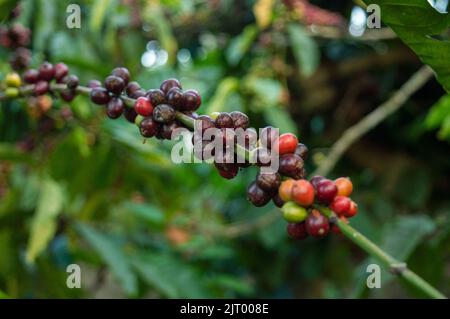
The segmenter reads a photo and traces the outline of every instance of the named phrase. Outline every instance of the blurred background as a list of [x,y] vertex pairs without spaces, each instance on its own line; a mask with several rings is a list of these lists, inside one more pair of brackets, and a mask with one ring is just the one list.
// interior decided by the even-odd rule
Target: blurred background
[[[236,298],[406,298],[423,296],[386,272],[382,273],[382,289],[366,289],[366,265],[374,261],[341,235],[331,235],[323,240],[309,239],[299,242],[288,239],[280,212],[272,204],[258,209],[245,200],[245,190],[258,171],[249,168],[230,181],[221,178],[213,167],[206,164],[175,165],[170,159],[171,141],[148,140],[144,145],[137,128],[124,120],[109,120],[102,109],[80,95],[70,105],[55,99],[1,102],[0,119],[0,296],[24,298],[128,298]],[[197,88],[204,100],[199,113],[239,110],[249,114],[252,127],[275,126],[283,132],[295,132],[311,151],[306,170],[311,174],[343,131],[390,97],[422,64],[416,56],[390,29],[365,30],[366,12],[357,1],[255,0],[120,0],[74,1],[24,0],[18,22],[32,29],[32,66],[37,66],[44,61],[67,63],[84,85],[91,79],[103,80],[116,65],[126,66],[145,89],[157,88],[164,79],[177,76],[185,88]],[[445,293],[450,295],[450,102],[440,84],[433,78],[395,113],[352,146],[329,174],[330,178],[350,175],[355,187],[353,197],[360,206],[360,213],[350,223]],[[68,289],[66,266],[73,263],[82,266],[82,289]],[[67,7],[72,2],[81,7],[81,29],[66,28]],[[0,76],[10,71],[8,50],[0,47]]]

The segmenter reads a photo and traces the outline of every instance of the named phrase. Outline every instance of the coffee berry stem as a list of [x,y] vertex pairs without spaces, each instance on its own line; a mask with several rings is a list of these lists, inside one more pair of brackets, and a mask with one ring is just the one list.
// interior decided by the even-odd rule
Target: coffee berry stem
[[327,207],[321,206],[314,207],[317,209],[333,223],[338,226],[343,234],[363,250],[373,257],[379,260],[388,268],[390,272],[401,277],[431,298],[438,299],[447,299],[444,295],[415,273],[408,268],[406,263],[399,261],[384,251],[378,246],[358,231],[337,217],[337,216],[332,210]]

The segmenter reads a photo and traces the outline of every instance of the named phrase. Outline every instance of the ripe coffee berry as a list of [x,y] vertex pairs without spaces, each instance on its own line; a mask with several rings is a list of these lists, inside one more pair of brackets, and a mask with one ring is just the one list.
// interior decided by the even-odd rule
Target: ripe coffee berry
[[215,165],[218,170],[219,174],[223,177],[227,179],[231,179],[235,177],[238,173],[239,169],[239,166],[233,163],[215,163]]
[[136,99],[141,98],[139,97],[144,97],[146,96],[146,92],[142,89],[139,89],[135,91],[130,95],[131,98]]
[[266,127],[261,130],[260,139],[261,145],[269,149],[271,149],[273,144],[277,143],[278,137],[278,130],[270,126],[269,126],[267,127]]
[[289,236],[293,239],[300,240],[304,239],[308,237],[308,234],[306,230],[306,226],[305,222],[300,222],[302,223],[288,223],[287,228],[287,232]]
[[162,138],[165,139],[169,140],[172,138],[172,134],[177,128],[181,128],[180,127],[176,122],[172,122],[172,123],[162,125],[160,133]]
[[73,75],[66,76],[64,80],[68,88],[73,90],[77,88],[79,84],[79,80],[77,76]]
[[281,208],[285,203],[281,198],[278,192],[272,197],[272,200],[276,207],[277,207]]
[[45,62],[40,66],[39,71],[39,79],[45,81],[51,81],[53,78],[55,74],[55,70],[52,64],[48,62]]
[[182,109],[181,107],[183,103],[183,93],[181,90],[181,89],[175,87],[171,89],[170,89],[166,95],[167,100],[168,104],[172,105],[173,106],[177,109]]
[[298,144],[298,140],[296,136],[290,133],[286,133],[281,135],[280,135],[278,139],[278,142],[275,149],[279,151],[277,152],[281,155],[287,154],[291,154],[295,153]]
[[238,128],[247,129],[249,125],[249,120],[248,116],[241,112],[237,111],[234,111],[230,113],[231,118],[232,117],[234,124],[234,128]]
[[277,173],[261,173],[261,172],[257,175],[256,182],[259,187],[260,187],[267,192],[272,193],[276,192],[278,189],[281,183],[281,176]]
[[302,179],[294,182],[292,187],[291,194],[292,199],[298,204],[302,206],[307,207],[311,205],[314,201],[314,189],[310,182],[306,180]]
[[358,206],[355,202],[351,201],[350,203],[350,207],[346,213],[345,212],[345,217],[346,217],[350,218],[355,216],[358,212]]
[[174,108],[167,104],[161,104],[157,106],[156,106],[153,111],[153,119],[157,122],[166,124],[174,121],[176,116],[176,112],[175,112]]
[[130,96],[136,91],[140,89],[142,89],[141,88],[138,82],[134,81],[130,82],[129,82],[126,87],[126,93],[129,97]]
[[271,198],[267,192],[266,192],[257,185],[256,182],[253,182],[248,186],[247,191],[247,198],[254,206],[259,207],[265,206],[271,199]]
[[325,179],[325,177],[318,175],[313,176],[310,180],[311,184],[313,185],[314,189],[317,189],[317,186],[319,182]]
[[182,87],[180,83],[177,79],[172,78],[164,81],[163,82],[160,87],[160,90],[164,92],[166,94],[168,93],[170,89],[175,88],[182,89]]
[[304,166],[304,162],[302,158],[299,156],[295,154],[285,154],[280,157],[279,168],[279,172],[283,175],[291,177],[297,179],[302,178],[304,174],[303,170]]
[[62,63],[56,63],[54,67],[54,76],[57,82],[59,82],[68,74],[69,70],[68,66],[66,64]]
[[152,104],[151,103],[148,98],[144,97],[138,97],[134,105],[134,108],[137,114],[147,117],[152,115],[154,109]]
[[299,206],[293,202],[288,202],[283,205],[281,209],[283,216],[283,218],[287,221],[291,223],[298,223],[303,221],[307,218],[308,214],[308,211],[303,207]]
[[112,119],[115,119],[120,117],[124,110],[124,104],[122,100],[120,98],[114,97],[108,102],[107,107],[107,116]]
[[254,156],[256,156],[256,165],[259,167],[265,167],[270,166],[271,162],[271,155],[270,151],[265,148],[260,147],[256,149],[255,148]]
[[119,95],[123,91],[125,87],[125,83],[123,79],[117,76],[111,75],[105,79],[105,88],[110,92],[116,95]]
[[197,117],[195,121],[195,130],[201,129],[202,134],[208,129],[210,129],[215,128],[215,124],[214,122],[209,116],[205,115],[201,115]]
[[129,121],[131,123],[135,123],[135,121],[137,114],[134,108],[126,107],[124,109],[124,116],[128,122]]
[[162,90],[158,89],[150,89],[146,94],[147,98],[149,98],[153,106],[157,106],[157,105],[166,103],[166,99],[165,94]]
[[130,74],[128,69],[123,67],[116,67],[116,68],[112,70],[111,74],[120,78],[124,81],[125,85],[127,85],[130,79]]
[[330,204],[330,209],[334,211],[337,215],[342,216],[343,216],[349,211],[351,204],[351,200],[347,197],[339,195],[337,195]]
[[280,197],[283,201],[287,202],[292,200],[292,189],[295,181],[291,179],[289,179],[282,182],[279,188],[278,193]]
[[96,80],[91,80],[89,81],[87,86],[92,89],[94,88],[101,87],[102,87],[102,83],[100,81]]
[[60,96],[63,100],[67,102],[71,102],[75,97],[76,96],[74,91],[67,89],[60,92]]
[[338,195],[345,196],[347,197],[350,196],[353,190],[353,185],[349,178],[341,177],[337,179],[336,178],[335,183],[338,191]]
[[101,87],[96,87],[92,89],[90,93],[90,98],[93,103],[100,105],[107,104],[110,100],[111,97],[110,96],[105,88]]
[[198,109],[200,107],[201,103],[201,97],[197,91],[192,89],[190,90],[186,90],[183,94],[183,99],[182,106],[183,110],[189,111],[193,111]]
[[309,235],[313,237],[321,238],[326,236],[329,232],[330,228],[329,220],[318,211],[317,210],[313,210],[310,215],[306,218],[305,225],[306,223],[306,229]]
[[296,148],[295,153],[295,154],[299,155],[303,160],[306,160],[308,156],[308,149],[305,144],[299,143],[298,144]]
[[26,71],[23,76],[24,81],[29,84],[33,84],[37,82],[39,79],[39,73],[37,70],[33,69],[30,69]]
[[38,81],[35,85],[33,91],[34,95],[39,96],[44,94],[48,92],[49,90],[49,83],[46,81]]
[[141,135],[148,138],[157,135],[159,127],[158,123],[154,121],[151,117],[147,117],[142,120],[140,124],[140,131]]
[[218,128],[234,128],[234,122],[231,116],[227,113],[223,112],[224,113],[219,113],[215,119],[215,123]]
[[328,179],[325,179],[319,182],[318,183],[316,189],[316,197],[319,202],[325,203],[329,203],[334,199],[337,194],[337,188],[334,182]]

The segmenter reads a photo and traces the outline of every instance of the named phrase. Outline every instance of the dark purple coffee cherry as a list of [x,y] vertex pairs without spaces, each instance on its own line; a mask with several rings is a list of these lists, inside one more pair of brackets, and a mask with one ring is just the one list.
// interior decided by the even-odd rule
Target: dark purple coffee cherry
[[130,97],[134,99],[138,99],[138,98],[146,96],[146,92],[142,89],[137,89],[139,90],[134,91],[131,95]]
[[194,111],[198,109],[200,107],[201,103],[201,97],[197,91],[195,90],[186,90],[183,94],[183,96],[182,109],[188,111]]
[[259,148],[255,150],[256,160],[256,165],[259,167],[266,167],[271,165],[271,153],[265,148]]
[[87,86],[92,89],[95,88],[102,87],[102,83],[100,81],[96,80],[90,80]]
[[282,175],[291,177],[295,179],[299,179],[302,178],[303,173],[304,163],[303,159],[299,156],[295,154],[285,154],[280,157],[279,166],[279,171]]
[[144,118],[140,124],[140,132],[142,136],[149,138],[154,136],[158,134],[159,127],[158,123],[154,121],[152,117],[146,117],[148,118]]
[[107,107],[107,116],[112,119],[116,119],[120,117],[122,114],[124,110],[124,104],[122,100],[120,98],[114,97],[108,102]]
[[303,160],[306,160],[308,156],[308,149],[305,144],[299,143],[298,144],[296,148],[295,153],[295,154],[299,155]]
[[223,112],[218,115],[215,120],[215,123],[218,128],[234,128],[234,122],[232,117],[227,113]]
[[328,179],[324,179],[317,183],[316,192],[316,199],[320,202],[325,203],[329,203],[334,199],[337,194],[337,188],[336,184],[332,181]]
[[248,186],[247,191],[247,198],[254,206],[259,207],[265,206],[271,199],[270,195],[262,189],[260,188],[256,182],[253,182]]
[[153,111],[153,119],[157,122],[166,124],[174,121],[176,117],[176,112],[173,107],[167,104],[161,104],[157,106],[156,106]]
[[57,82],[59,82],[65,77],[66,77],[69,71],[69,69],[67,65],[63,63],[56,63],[54,67],[54,76]]
[[130,73],[128,69],[124,67],[116,67],[116,68],[112,70],[111,75],[119,77],[124,81],[125,85],[127,85],[130,79]]
[[62,99],[63,100],[67,102],[71,102],[74,99],[76,95],[74,91],[67,89],[60,92],[60,96]]
[[33,69],[29,69],[23,74],[23,78],[26,83],[31,84],[35,84],[39,79],[39,73],[37,70]]
[[239,171],[239,166],[233,163],[215,163],[217,162],[214,163],[219,173],[223,178],[228,179],[232,179],[237,176],[237,175]]
[[39,80],[35,85],[33,91],[34,95],[39,96],[45,94],[49,91],[49,84],[47,81]]
[[249,120],[248,116],[241,112],[237,111],[234,111],[230,113],[231,118],[232,117],[234,124],[234,128],[238,128],[247,129],[249,125]]
[[148,91],[147,92],[147,96],[154,107],[160,104],[165,104],[166,102],[166,98],[165,94],[162,90],[158,89],[152,89]]
[[135,123],[135,118],[136,120],[137,114],[133,107],[125,107],[124,110],[124,116],[128,122],[133,123]]
[[325,179],[325,177],[318,175],[313,176],[310,180],[310,182],[313,186],[315,190],[317,190],[317,186],[319,182]]
[[160,90],[164,92],[166,95],[169,91],[169,90],[175,87],[181,90],[182,88],[180,83],[177,79],[173,78],[171,78],[164,81],[163,82],[160,87]]
[[32,56],[31,51],[23,47],[18,47],[12,55],[9,61],[9,62],[11,66],[14,70],[18,71],[22,70],[26,68],[30,65]]
[[205,115],[201,115],[197,117],[196,122],[196,126],[200,126],[201,123],[201,128],[202,134],[208,129],[212,128],[216,128],[215,125],[214,121],[209,116]]
[[51,81],[53,78],[55,74],[55,70],[52,64],[48,62],[45,62],[40,66],[39,71],[39,79],[45,81]]
[[182,108],[183,100],[183,93],[180,89],[175,87],[175,88],[170,89],[166,95],[167,101],[168,103],[177,109],[181,109]]
[[125,83],[123,79],[117,76],[111,75],[105,79],[105,88],[110,92],[113,94],[118,95],[120,95],[122,91],[123,91],[125,87]]
[[274,127],[269,126],[267,127],[266,127],[261,130],[260,137],[261,145],[266,148],[271,149],[272,145],[274,145],[279,137],[277,132],[276,131]]
[[101,87],[96,87],[91,90],[90,95],[91,101],[96,104],[101,105],[107,104],[109,102],[111,98],[108,92],[105,88]]
[[285,203],[281,197],[279,195],[277,191],[274,196],[273,195],[272,200],[276,207],[277,207],[281,208]]
[[130,96],[136,91],[140,89],[141,89],[140,84],[138,82],[134,81],[130,82],[129,82],[126,88],[126,93],[129,97]]
[[263,173],[261,172],[257,175],[256,182],[260,188],[261,188],[265,191],[271,193],[275,193],[278,189],[281,183],[281,176],[277,173]]
[[66,77],[65,77],[64,81],[69,89],[73,90],[77,88],[79,84],[79,80],[77,76],[75,75],[70,75]]
[[180,128],[180,126],[178,123],[174,122],[171,123],[162,125],[160,132],[160,134],[163,139],[170,140],[172,136],[172,133],[178,128]]
[[287,232],[289,236],[293,239],[300,240],[302,240],[308,237],[308,233],[306,229],[306,224],[305,222],[301,222],[299,223],[289,223],[287,226]]

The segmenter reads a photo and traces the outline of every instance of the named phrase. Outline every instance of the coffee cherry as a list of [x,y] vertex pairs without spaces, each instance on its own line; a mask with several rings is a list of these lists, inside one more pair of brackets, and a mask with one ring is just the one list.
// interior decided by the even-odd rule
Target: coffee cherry
[[231,118],[232,117],[234,124],[234,128],[238,128],[247,129],[249,125],[249,120],[248,116],[241,112],[237,111],[234,111],[230,113]]
[[79,84],[79,80],[77,76],[75,75],[70,75],[66,77],[65,78],[64,80],[68,88],[73,90],[77,88]]
[[301,157],[295,154],[285,154],[280,157],[279,168],[279,172],[283,175],[291,177],[296,179],[303,178],[304,172],[303,173],[304,163]]
[[11,57],[9,62],[12,68],[17,71],[18,70],[22,70],[28,67],[31,61],[31,51],[23,47],[18,47]]
[[298,144],[298,140],[297,138],[294,134],[288,133],[286,133],[279,136],[278,141],[275,146],[275,150],[278,150],[279,155],[290,154],[294,154]]
[[152,104],[151,103],[148,98],[144,97],[139,97],[136,101],[134,105],[134,108],[137,114],[147,117],[152,115],[154,109]]
[[298,144],[296,148],[295,153],[295,154],[299,155],[304,161],[307,159],[308,155],[308,149],[305,144],[299,143]]
[[281,208],[285,203],[281,198],[278,192],[272,197],[272,200],[276,207],[277,207]]
[[53,78],[55,74],[55,70],[52,64],[48,62],[45,62],[40,66],[39,71],[39,79],[45,81],[51,81]]
[[283,218],[287,221],[291,223],[298,223],[303,221],[307,218],[308,214],[308,211],[303,207],[297,205],[296,203],[292,202],[288,202],[283,205],[281,209],[283,216]]
[[62,63],[56,63],[54,67],[54,76],[57,82],[59,82],[68,74],[69,70],[68,66],[66,64]]
[[214,163],[219,172],[219,174],[223,177],[227,179],[231,179],[235,177],[238,173],[239,169],[239,166],[233,163],[216,163],[217,162]]
[[346,213],[345,212],[345,217],[346,217],[350,218],[355,216],[358,212],[358,206],[355,202],[351,201],[350,203],[350,207]]
[[146,117],[140,116],[142,115],[137,115],[135,119],[135,122],[134,122],[136,126],[140,127],[140,125],[145,118]]
[[105,79],[104,85],[105,83],[105,88],[110,92],[116,95],[120,95],[122,91],[123,91],[125,87],[125,83],[123,79],[117,76],[111,75]]
[[102,87],[102,83],[100,81],[96,80],[90,80],[87,86],[92,89],[94,88],[101,87]]
[[157,135],[159,126],[157,122],[156,122],[150,117],[145,117],[140,124],[140,132],[142,136],[147,137],[152,137],[156,135]]
[[123,67],[116,67],[116,68],[112,70],[111,74],[114,76],[116,76],[122,79],[125,85],[127,85],[130,79],[130,74],[128,69]]
[[202,134],[208,129],[216,128],[215,125],[214,121],[208,116],[206,115],[201,115],[197,117],[195,125],[196,129],[197,127],[200,128],[201,126],[201,130]]
[[164,92],[166,94],[168,93],[170,89],[175,88],[182,89],[180,82],[176,79],[172,78],[164,81],[163,82],[160,87],[160,90]]
[[309,235],[313,237],[321,238],[326,236],[329,232],[330,226],[328,219],[324,216],[318,211],[317,210],[313,210],[307,218],[305,223],[306,225],[306,229]]
[[325,177],[318,175],[314,176],[310,179],[311,184],[313,185],[314,189],[317,189],[317,186],[319,182],[325,179]]
[[300,240],[302,240],[308,237],[308,234],[306,230],[306,226],[305,222],[300,222],[302,223],[288,223],[287,228],[287,232],[289,236],[293,239]]
[[289,179],[282,182],[279,188],[278,193],[280,197],[283,201],[287,202],[292,200],[292,189],[295,181],[291,179]]
[[114,97],[108,102],[107,107],[107,116],[112,119],[114,119],[119,118],[122,114],[124,110],[124,104],[122,100],[120,98]]
[[306,181],[308,180],[301,179],[294,182],[292,187],[291,194],[292,199],[298,204],[302,206],[307,207],[311,205],[314,201],[314,189],[310,182]]
[[346,197],[350,196],[353,190],[353,185],[350,179],[349,178],[341,177],[335,180],[335,182],[336,186],[338,191],[337,194],[342,196],[346,196]]
[[332,201],[329,206],[331,210],[333,210],[336,214],[340,216],[344,216],[349,210],[351,205],[351,201],[348,197],[337,195]]
[[177,109],[181,109],[183,102],[183,93],[181,90],[181,89],[175,87],[171,89],[170,89],[166,95],[167,100],[168,104],[172,105],[173,106]]
[[145,97],[146,96],[146,92],[142,89],[139,89],[135,91],[130,95],[130,98],[137,99],[141,97]]
[[140,84],[138,82],[134,81],[128,83],[125,90],[127,95],[130,96],[136,91],[140,89],[141,89]]
[[156,106],[160,104],[164,104],[167,103],[165,94],[162,90],[158,89],[152,89],[146,92],[147,99],[148,97],[152,104],[152,105]]
[[34,95],[39,96],[44,94],[48,92],[49,90],[49,83],[46,81],[39,80],[35,85],[33,91]]
[[153,111],[153,119],[157,122],[162,123],[166,123],[166,124],[174,121],[176,117],[176,113],[175,111],[170,105],[166,104],[161,104],[157,106],[156,106]]
[[271,193],[273,193],[277,191],[281,183],[281,176],[277,173],[261,173],[261,172],[257,175],[256,182],[260,188],[261,188],[265,191]]
[[5,90],[5,95],[9,98],[16,98],[20,93],[19,89],[14,87],[7,87]]
[[183,99],[182,106],[183,110],[189,111],[193,111],[198,109],[200,107],[201,103],[201,97],[197,91],[195,90],[186,90],[183,94]]
[[273,144],[277,142],[278,138],[278,133],[274,127],[269,126],[262,129],[260,135],[260,139],[261,145],[269,149],[271,149]]
[[29,84],[35,84],[39,79],[39,73],[37,70],[33,69],[28,69],[23,75],[24,81]]
[[162,125],[160,133],[162,138],[164,139],[171,140],[173,131],[180,127],[180,125],[175,122],[173,122],[171,123]]
[[129,121],[131,123],[135,123],[136,116],[138,115],[134,109],[135,108],[125,107],[124,110],[124,116],[128,122]]
[[67,89],[60,92],[60,96],[62,99],[63,100],[67,102],[71,102],[74,99],[76,95],[74,91]]
[[256,165],[259,167],[266,167],[271,165],[271,160],[272,160],[271,156],[271,152],[265,148],[262,148],[260,147],[254,150],[254,156],[256,156]]
[[334,182],[330,180],[326,179],[324,179],[317,184],[316,191],[316,197],[319,202],[325,203],[329,203],[334,199],[337,194],[337,188]]
[[227,113],[223,112],[224,113],[219,113],[215,119],[215,123],[218,128],[234,128],[234,122],[231,116]]
[[102,87],[95,87],[97,88],[93,88],[90,93],[90,98],[92,102],[96,104],[101,105],[107,104],[110,100],[111,98],[106,89]]
[[265,206],[271,199],[271,198],[268,193],[267,193],[256,184],[256,182],[253,182],[248,186],[247,191],[247,198],[254,206],[259,207]]
[[11,87],[16,87],[16,88],[20,87],[21,83],[21,79],[19,75],[17,73],[13,72],[14,73],[8,73],[6,76],[5,80],[6,86]]

